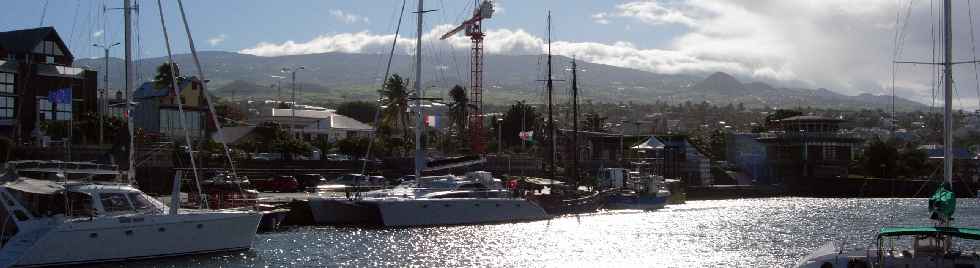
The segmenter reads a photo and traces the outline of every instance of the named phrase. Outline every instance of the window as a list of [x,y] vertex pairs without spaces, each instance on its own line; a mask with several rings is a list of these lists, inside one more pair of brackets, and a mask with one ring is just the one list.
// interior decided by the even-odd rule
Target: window
[[0,72],[0,119],[12,119],[15,115],[16,106],[15,83],[15,75],[12,73]]
[[38,54],[42,54],[52,56],[63,56],[64,54],[61,49],[56,42],[52,41],[45,41],[38,44],[35,48],[33,52]]
[[52,103],[46,98],[42,98],[38,100],[38,104],[39,118],[42,120],[54,120],[54,107]]
[[0,95],[0,119],[13,119],[15,115],[14,110],[15,112],[16,101],[15,97],[11,96],[6,96]]
[[11,94],[15,93],[15,74],[11,73],[4,72],[0,72],[0,94],[7,93]]
[[57,104],[55,108],[56,114],[55,120],[62,120],[66,121],[72,119],[72,116],[73,104]]
[[134,209],[127,199],[126,195],[121,193],[101,193],[99,194],[103,209],[107,212],[111,212],[130,211]]
[[73,105],[71,104],[54,104],[50,102],[47,98],[40,98],[38,101],[38,110],[39,116],[41,120],[50,120],[67,121],[72,119]]
[[142,210],[153,209],[154,207],[151,202],[146,196],[139,193],[129,193],[128,195],[130,200],[133,204],[133,205],[136,209],[137,210]]

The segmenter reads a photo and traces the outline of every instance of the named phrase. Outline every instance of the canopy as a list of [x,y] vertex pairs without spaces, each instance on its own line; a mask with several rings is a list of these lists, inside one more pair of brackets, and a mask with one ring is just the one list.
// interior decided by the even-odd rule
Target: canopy
[[879,239],[883,237],[905,236],[918,235],[927,235],[940,234],[967,239],[976,240],[980,240],[980,229],[968,227],[885,227],[880,229],[878,236]]
[[944,182],[935,192],[928,202],[931,219],[938,220],[942,222],[946,222],[952,220],[952,215],[954,214],[956,205],[955,194],[951,191],[951,186],[948,182]]
[[20,178],[16,180],[4,183],[2,186],[25,192],[39,194],[55,194],[64,190],[64,185],[51,181],[26,178]]
[[653,136],[651,136],[646,140],[630,148],[635,149],[661,149],[665,147],[665,144],[657,139]]

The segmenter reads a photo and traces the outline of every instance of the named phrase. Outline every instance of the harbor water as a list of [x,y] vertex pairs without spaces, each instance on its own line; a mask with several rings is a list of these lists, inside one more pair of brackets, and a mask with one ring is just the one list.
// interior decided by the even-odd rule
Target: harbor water
[[[827,199],[805,198],[764,198],[752,199],[694,201],[651,212],[629,211],[611,211],[532,222],[485,225],[398,229],[377,229],[322,227],[298,227],[284,231],[257,235],[253,250],[244,252],[151,260],[116,265],[128,267],[788,267],[812,250],[829,241],[845,241],[851,248],[872,244],[877,229],[884,226],[905,225],[929,225],[926,199]],[[975,199],[959,199],[955,224],[962,226],[980,226],[980,206]]]

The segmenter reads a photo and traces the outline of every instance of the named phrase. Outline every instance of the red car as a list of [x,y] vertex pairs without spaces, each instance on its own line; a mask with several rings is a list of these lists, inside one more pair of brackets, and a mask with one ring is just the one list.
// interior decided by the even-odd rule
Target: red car
[[255,188],[257,190],[265,192],[296,192],[300,190],[300,185],[298,181],[292,176],[275,176],[268,179],[260,180],[254,180],[254,179],[250,181]]

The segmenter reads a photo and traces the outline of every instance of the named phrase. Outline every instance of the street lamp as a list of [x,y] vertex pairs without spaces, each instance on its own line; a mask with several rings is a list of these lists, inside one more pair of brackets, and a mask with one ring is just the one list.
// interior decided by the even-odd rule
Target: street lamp
[[502,155],[502,150],[503,146],[502,141],[502,126],[503,118],[497,118],[496,120],[498,124],[498,156]]
[[[296,101],[296,72],[300,70],[304,70],[306,68],[302,66],[292,68],[288,67],[282,68],[281,73],[290,73],[292,80],[291,87],[292,85],[292,94],[291,98],[292,106],[290,107],[292,120],[296,119],[295,118],[295,110],[297,102]],[[292,124],[290,124],[290,129],[292,129]]]
[[104,88],[99,91],[99,95],[102,101],[98,101],[99,98],[97,98],[97,103],[99,107],[99,135],[98,142],[100,145],[104,144],[104,121],[103,116],[106,110],[105,105],[107,101],[107,92],[109,89],[109,81],[108,77],[109,67],[109,51],[112,47],[122,44],[119,42],[115,43],[107,46],[98,44],[93,44],[94,47],[98,47],[104,49],[104,60],[105,64],[104,73]]

